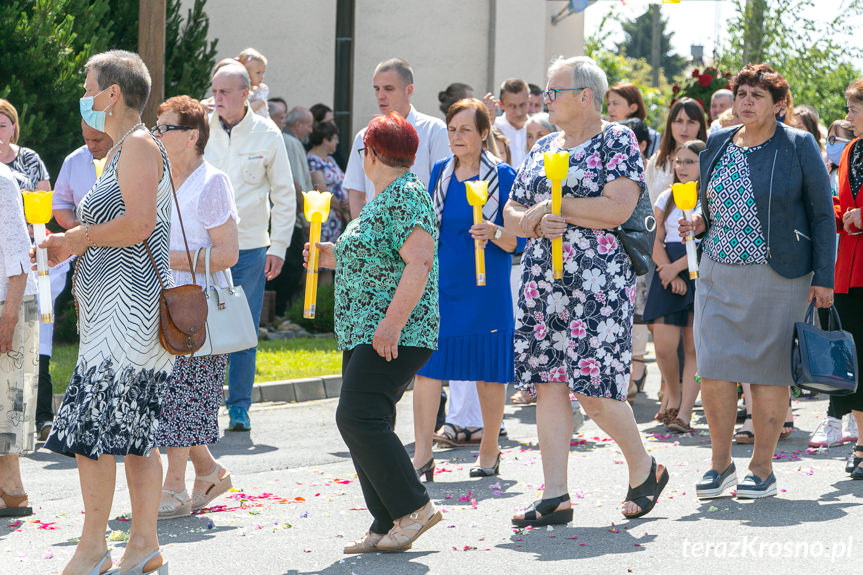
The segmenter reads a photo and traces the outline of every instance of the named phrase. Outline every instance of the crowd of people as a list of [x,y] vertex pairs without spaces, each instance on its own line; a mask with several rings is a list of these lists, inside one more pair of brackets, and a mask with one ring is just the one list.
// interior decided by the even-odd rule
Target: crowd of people
[[[792,432],[790,352],[794,326],[812,301],[817,308],[836,307],[846,329],[863,342],[863,223],[863,79],[847,88],[848,115],[824,129],[814,108],[792,105],[791,85],[767,64],[747,65],[711,101],[709,111],[690,97],[671,102],[661,133],[646,124],[647,110],[637,85],[608,85],[605,72],[588,57],[560,58],[549,67],[546,89],[512,78],[479,100],[467,83],[453,83],[438,94],[444,121],[414,108],[414,70],[399,57],[380,62],[370,76],[380,114],[354,136],[348,158],[339,155],[340,135],[328,105],[290,107],[264,84],[267,58],[252,48],[215,66],[208,100],[178,94],[159,104],[156,123],[148,130],[140,119],[152,82],[139,55],[117,50],[89,59],[80,107],[84,145],[67,157],[54,184],[54,218],[65,231],[43,241],[60,292],[69,268],[80,335],[79,358],[56,416],[51,410],[50,327],[39,325],[33,249],[20,190],[51,190],[51,177],[37,152],[18,145],[21,121],[12,103],[0,99],[0,368],[9,390],[0,400],[0,517],[32,514],[17,458],[34,450],[37,436],[49,450],[77,458],[86,516],[82,533],[64,575],[167,572],[156,523],[200,510],[231,488],[232,476],[207,447],[219,440],[218,413],[225,379],[230,431],[247,432],[257,348],[226,354],[174,356],[160,343],[160,290],[170,285],[243,286],[254,323],[259,324],[267,284],[279,292],[278,309],[288,306],[310,254],[300,192],[315,189],[332,191],[332,209],[322,227],[319,264],[335,285],[335,332],[342,358],[342,386],[336,415],[373,522],[344,552],[403,551],[442,518],[420,479],[435,480],[434,446],[479,445],[471,478],[499,475],[507,383],[516,385],[512,403],[535,404],[543,474],[542,496],[511,518],[516,527],[562,524],[572,520],[567,467],[574,413],[583,410],[620,448],[629,470],[622,514],[631,519],[651,513],[670,477],[665,465],[648,454],[630,405],[644,388],[650,333],[662,382],[657,422],[676,432],[691,433],[693,408],[702,403],[712,444],[711,466],[695,489],[699,498],[719,497],[736,486],[736,497],[757,499],[778,493],[772,462],[778,439]],[[830,400],[827,416],[809,440],[818,447],[854,442],[863,419],[863,391]],[[620,230],[642,197],[649,197],[657,224],[650,271],[637,277]],[[113,565],[104,537],[113,498],[117,455],[123,456],[132,506],[132,527],[124,555]],[[412,459],[393,430],[396,405],[412,382],[415,446]],[[555,213],[545,161],[560,151],[569,153],[559,213]],[[698,206],[689,220],[673,200],[672,184],[698,183]],[[755,444],[745,475],[738,483],[731,442]],[[698,280],[689,275],[684,240],[694,233],[700,256]],[[856,444],[846,472],[863,479],[863,446]],[[469,198],[477,181],[488,185],[480,218]],[[475,248],[485,250],[484,286],[473,275]],[[562,278],[553,275],[553,241],[562,240]],[[449,412],[441,422],[442,387],[449,381]],[[196,473],[190,493],[184,479],[189,458]],[[169,462],[163,475],[160,447]]]

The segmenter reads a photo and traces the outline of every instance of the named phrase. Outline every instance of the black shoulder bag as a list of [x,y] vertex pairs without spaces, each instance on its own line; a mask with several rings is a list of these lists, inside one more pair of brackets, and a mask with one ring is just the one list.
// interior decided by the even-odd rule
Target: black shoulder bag
[[[627,221],[615,228],[626,253],[631,261],[633,269],[637,276],[647,275],[652,257],[656,227],[656,222],[648,191],[645,186],[633,212]],[[600,156],[602,167],[602,174],[601,185],[605,184],[606,169],[605,167],[606,133],[610,123],[603,126]]]
[[855,343],[851,334],[843,330],[836,308],[831,305],[830,312],[829,329],[825,331],[814,325],[814,299],[809,306],[803,322],[795,322],[791,353],[791,372],[796,386],[805,389],[830,395],[849,395],[856,392],[858,381],[858,369]]

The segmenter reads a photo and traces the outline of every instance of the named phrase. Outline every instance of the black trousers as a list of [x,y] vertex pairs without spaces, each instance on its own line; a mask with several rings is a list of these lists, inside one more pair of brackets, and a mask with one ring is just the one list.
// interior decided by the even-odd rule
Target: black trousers
[[53,397],[52,380],[50,374],[50,356],[44,355],[39,355],[39,371],[37,393],[36,418],[37,432],[43,423],[52,422],[54,417],[53,408]]
[[342,384],[336,416],[338,428],[351,454],[367,506],[374,519],[370,529],[374,533],[385,534],[393,527],[393,520],[408,514],[424,506],[430,499],[425,487],[420,483],[410,458],[393,428],[397,403],[417,372],[431,356],[432,350],[415,347],[399,346],[397,358],[387,363],[368,343],[343,352]]
[[[839,314],[843,329],[851,333],[855,342],[857,352],[858,372],[863,368],[863,288],[851,288],[847,294],[835,294],[835,306]],[[839,418],[852,411],[863,411],[863,384],[858,382],[857,391],[853,394],[845,396],[830,396],[828,415]]]

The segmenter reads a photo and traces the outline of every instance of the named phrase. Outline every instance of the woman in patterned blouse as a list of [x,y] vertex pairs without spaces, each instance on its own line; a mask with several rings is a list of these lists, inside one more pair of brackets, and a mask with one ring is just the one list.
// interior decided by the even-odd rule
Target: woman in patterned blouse
[[9,167],[22,190],[36,190],[51,191],[50,177],[47,168],[38,154],[31,149],[17,145],[20,134],[20,127],[18,113],[14,106],[7,100],[0,98],[0,161]]
[[[639,517],[651,511],[668,479],[668,471],[646,452],[631,409],[626,401],[629,380],[635,273],[614,229],[629,218],[645,189],[642,157],[633,131],[613,123],[604,128],[600,111],[608,85],[605,73],[588,57],[561,59],[551,65],[546,96],[551,121],[561,129],[537,141],[517,176],[504,212],[506,228],[519,236],[530,238],[523,254],[522,286],[516,316],[515,355],[516,387],[537,394],[537,422],[545,479],[543,497],[511,520],[517,526],[561,524],[572,520],[572,508],[567,489],[567,461],[573,424],[570,393],[574,393],[589,416],[617,442],[629,466],[629,488],[622,512],[628,518]],[[569,172],[563,184],[562,216],[550,214],[551,185],[545,174],[543,153],[569,152]],[[563,279],[552,279],[552,239],[563,237]]]
[[[829,178],[817,143],[811,134],[776,121],[785,112],[790,95],[787,81],[767,65],[746,65],[733,80],[734,108],[743,125],[718,131],[709,136],[706,150],[700,155],[700,202],[704,214],[694,216],[692,223],[680,219],[680,237],[691,231],[705,236],[695,299],[694,334],[698,372],[701,377],[703,403],[711,437],[712,466],[697,485],[698,498],[717,497],[737,484],[737,498],[761,498],[777,494],[777,483],[772,471],[772,457],[785,419],[792,379],[789,357],[795,322],[803,319],[808,301],[825,308],[833,303],[835,231]],[[739,485],[731,455],[731,443],[737,408],[737,382],[751,383],[754,449],[746,477]]]
[[[374,183],[375,197],[363,207],[358,217],[350,222],[336,244],[320,242],[320,267],[335,268],[335,327],[339,348],[343,350],[342,385],[335,421],[350,451],[367,505],[374,519],[366,534],[344,548],[345,553],[409,550],[414,540],[441,519],[394,429],[395,406],[419,369],[425,364],[437,346],[439,326],[438,300],[437,225],[431,198],[421,181],[408,170],[414,161],[419,140],[415,129],[397,112],[375,118],[364,132],[362,154],[365,175]],[[308,243],[303,255],[308,262]]]

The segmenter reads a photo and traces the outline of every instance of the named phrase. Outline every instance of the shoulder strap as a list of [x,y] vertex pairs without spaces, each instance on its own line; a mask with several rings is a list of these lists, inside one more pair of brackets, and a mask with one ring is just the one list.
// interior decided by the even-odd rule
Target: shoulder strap
[[[170,183],[178,218],[183,236],[186,254],[188,259],[189,269],[193,277],[193,283],[197,284],[195,266],[193,264],[184,228],[180,209],[176,192],[170,172],[170,162],[167,158],[166,153],[159,142],[154,138],[165,161],[165,167],[168,171],[167,176]],[[161,284],[163,290],[166,289],[163,281],[148,243],[147,238],[143,242],[152,264]]]

